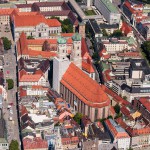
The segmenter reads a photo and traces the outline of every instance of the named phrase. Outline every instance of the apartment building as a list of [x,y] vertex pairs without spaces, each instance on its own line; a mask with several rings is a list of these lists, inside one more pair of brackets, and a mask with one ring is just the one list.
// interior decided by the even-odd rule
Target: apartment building
[[110,132],[111,136],[113,140],[113,143],[117,143],[118,145],[118,149],[122,149],[124,150],[129,149],[130,145],[130,137],[126,131],[113,120],[111,119],[107,119],[105,122],[105,124],[107,128]]
[[112,3],[110,0],[95,0],[94,3],[95,7],[100,11],[109,24],[119,24],[121,15],[117,9]]
[[128,49],[128,42],[125,40],[121,40],[120,38],[120,40],[116,38],[111,38],[109,39],[102,39],[101,41],[105,47],[105,48],[109,54],[117,54],[115,53],[120,52],[126,49]]
[[14,10],[15,9],[9,8],[5,9],[0,9],[0,24],[10,24],[10,16],[11,14]]
[[19,12],[31,12],[31,8],[32,4],[16,4],[17,9],[18,7]]

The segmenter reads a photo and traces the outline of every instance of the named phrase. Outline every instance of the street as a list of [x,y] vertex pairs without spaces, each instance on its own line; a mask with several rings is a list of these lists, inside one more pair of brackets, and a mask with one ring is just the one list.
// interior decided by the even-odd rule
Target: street
[[[14,88],[10,90],[7,90],[7,99],[6,102],[5,100],[3,106],[4,118],[6,121],[7,129],[8,141],[10,144],[11,140],[17,140],[20,145],[19,133],[18,120],[16,105],[16,94],[17,90],[16,81],[16,58],[14,54],[14,45],[12,45],[12,49],[5,52],[4,57],[4,70],[5,88],[7,89],[6,86],[6,79],[13,79],[14,83]],[[9,109],[8,107],[9,105]]]

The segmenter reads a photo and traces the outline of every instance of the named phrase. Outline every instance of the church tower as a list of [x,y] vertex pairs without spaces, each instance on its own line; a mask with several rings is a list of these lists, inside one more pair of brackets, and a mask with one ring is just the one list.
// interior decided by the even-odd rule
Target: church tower
[[58,45],[57,51],[59,59],[60,58],[65,59],[67,54],[67,49],[66,42],[67,42],[65,38],[63,37],[59,37],[57,41]]
[[66,57],[67,53],[67,49],[66,42],[67,42],[65,38],[61,37],[60,36],[57,40],[58,48],[57,46],[57,51],[58,57],[55,57],[53,60],[53,89],[57,91],[59,94],[60,90],[60,82],[64,73],[65,73],[68,68],[70,64],[70,62],[68,58]]
[[81,35],[79,33],[75,33],[72,37],[73,42],[72,46],[71,57],[70,58],[73,63],[81,69],[82,68],[82,64],[81,49]]

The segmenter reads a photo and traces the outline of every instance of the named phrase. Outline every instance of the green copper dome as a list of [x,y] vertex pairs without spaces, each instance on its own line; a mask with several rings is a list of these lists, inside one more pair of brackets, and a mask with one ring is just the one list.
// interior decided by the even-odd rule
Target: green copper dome
[[81,41],[81,35],[79,33],[75,33],[72,37],[72,40],[75,41]]
[[59,45],[60,44],[66,44],[66,39],[63,37],[59,37],[57,41]]

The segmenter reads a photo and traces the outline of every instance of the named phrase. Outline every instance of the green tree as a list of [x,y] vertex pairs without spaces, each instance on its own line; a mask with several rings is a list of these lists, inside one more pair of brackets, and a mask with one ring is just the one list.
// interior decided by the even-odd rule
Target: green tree
[[142,50],[145,55],[146,59],[150,62],[150,41],[145,41],[141,46]]
[[116,119],[120,117],[122,117],[122,113],[120,113],[116,115],[115,118]]
[[19,150],[19,145],[17,140],[12,140],[9,147],[9,150]]
[[117,29],[119,30],[115,30],[111,35],[111,37],[122,37],[123,36],[123,32],[122,34],[121,30]]
[[108,34],[106,30],[107,29],[102,29],[103,36],[108,36]]
[[14,85],[14,81],[11,79],[7,79],[6,81],[8,84],[8,90],[13,89]]
[[70,20],[71,19],[67,19],[69,18],[63,20],[63,21],[59,19],[61,18],[57,17],[53,16],[53,17],[50,18],[53,19],[57,19],[61,24],[63,34],[64,33],[69,33],[73,32],[73,26]]
[[10,40],[9,41],[7,37],[2,37],[4,48],[5,50],[9,50],[10,49],[12,44]]
[[115,112],[118,114],[120,113],[120,107],[117,103],[114,107]]
[[34,39],[34,37],[32,36],[28,36],[27,39]]
[[113,119],[113,117],[111,115],[106,118],[108,119]]
[[123,99],[127,100],[127,97],[125,96],[123,96]]
[[94,61],[99,61],[100,58],[98,52],[94,52],[92,56],[92,59],[96,60]]
[[103,118],[99,120],[101,121],[100,122],[104,123],[103,122],[107,119],[105,118]]
[[62,26],[62,32],[67,33],[73,32],[73,26],[69,19],[67,19],[69,18],[65,19],[61,22]]
[[81,113],[76,113],[76,115],[72,118],[79,124],[81,124],[81,120],[83,116]]

